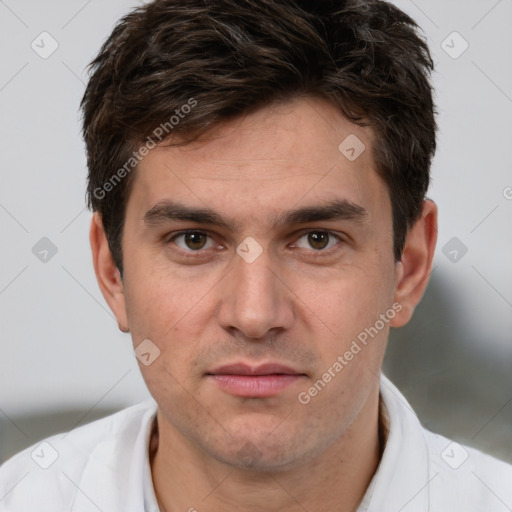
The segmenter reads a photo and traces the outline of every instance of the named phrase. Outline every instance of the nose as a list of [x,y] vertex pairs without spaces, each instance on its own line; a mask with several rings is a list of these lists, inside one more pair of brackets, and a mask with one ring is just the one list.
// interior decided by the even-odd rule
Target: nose
[[286,285],[284,277],[279,270],[279,265],[271,260],[271,256],[265,249],[254,261],[250,262],[235,254],[232,268],[222,289],[219,309],[217,313],[219,324],[225,329],[231,332],[235,331],[247,338],[255,340],[265,339],[270,333],[277,332],[290,328],[294,321],[293,293]]

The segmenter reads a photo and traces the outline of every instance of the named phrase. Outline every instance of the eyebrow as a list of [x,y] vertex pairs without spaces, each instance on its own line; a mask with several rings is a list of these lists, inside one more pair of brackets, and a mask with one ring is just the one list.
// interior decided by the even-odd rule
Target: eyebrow
[[[308,223],[319,221],[347,220],[361,222],[365,221],[368,217],[368,211],[362,206],[346,199],[335,199],[324,204],[305,207],[280,213],[272,218],[272,228],[283,225],[290,225]],[[190,207],[175,201],[167,199],[158,202],[151,209],[147,211],[143,218],[145,225],[153,226],[172,221],[190,221],[200,224],[222,227],[235,232],[238,224],[231,219],[225,219],[212,209]]]

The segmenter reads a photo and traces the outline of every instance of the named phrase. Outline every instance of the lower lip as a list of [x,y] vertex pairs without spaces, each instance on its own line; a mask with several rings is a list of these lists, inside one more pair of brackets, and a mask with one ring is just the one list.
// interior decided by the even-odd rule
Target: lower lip
[[303,375],[275,374],[258,376],[238,375],[231,375],[217,374],[215,375],[210,375],[222,389],[229,393],[237,396],[258,398],[274,396],[289,386],[295,383],[303,377]]

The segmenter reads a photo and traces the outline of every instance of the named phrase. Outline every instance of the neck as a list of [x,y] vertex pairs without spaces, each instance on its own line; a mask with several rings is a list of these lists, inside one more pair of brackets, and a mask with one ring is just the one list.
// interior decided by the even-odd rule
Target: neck
[[157,416],[158,432],[153,441],[153,452],[150,458],[155,492],[162,512],[179,512],[186,511],[215,512],[219,510],[243,512],[257,512],[264,510],[271,512],[301,512],[305,510],[351,512],[356,511],[377,468],[382,452],[382,436],[379,430],[379,392],[375,396],[371,396],[351,426],[330,446],[314,459],[295,464],[293,468],[274,472],[249,470],[227,465],[203,453],[168,422],[159,411]]

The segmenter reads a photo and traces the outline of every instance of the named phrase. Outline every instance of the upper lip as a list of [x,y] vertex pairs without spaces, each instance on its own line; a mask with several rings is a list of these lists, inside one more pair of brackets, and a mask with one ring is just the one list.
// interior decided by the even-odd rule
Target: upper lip
[[235,375],[258,376],[272,375],[276,374],[295,375],[304,375],[304,374],[284,365],[276,363],[269,363],[258,365],[251,365],[244,363],[237,363],[233,364],[225,365],[217,368],[207,373],[210,375]]

